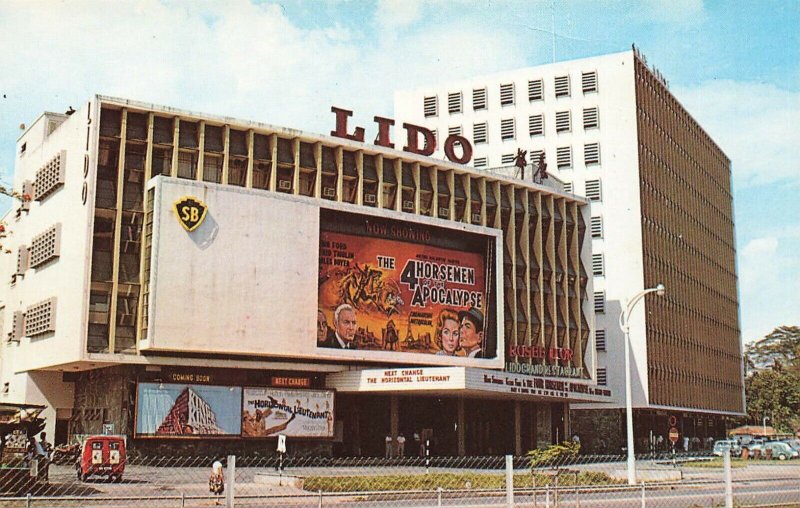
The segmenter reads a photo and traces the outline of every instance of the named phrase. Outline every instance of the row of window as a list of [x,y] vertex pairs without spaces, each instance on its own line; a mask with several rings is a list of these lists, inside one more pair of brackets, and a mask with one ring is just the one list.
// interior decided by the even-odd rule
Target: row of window
[[[528,136],[543,136],[545,132],[545,123],[544,114],[537,114],[528,116]],[[572,119],[571,110],[555,112],[555,124],[557,133],[572,132]],[[500,138],[504,141],[517,138],[516,118],[508,118],[500,120]],[[584,130],[599,128],[599,107],[583,108],[583,126]],[[487,121],[477,123],[473,123],[472,144],[488,143],[489,126]],[[448,127],[448,135],[463,135],[463,128],[459,126]]]
[[[573,168],[573,155],[571,146],[566,146],[556,148],[556,165],[559,170],[569,169]],[[583,148],[583,159],[586,166],[600,165],[600,148],[599,143],[586,143]],[[475,168],[484,168],[489,167],[489,160],[488,156],[474,158],[473,164]],[[538,164],[540,157],[544,152],[543,150],[532,150],[529,154],[529,160],[534,166]],[[501,166],[509,165],[515,163],[516,155],[511,153],[501,155]]]
[[[516,104],[516,88],[515,83],[503,83],[499,85],[499,100],[500,106],[507,106]],[[464,95],[462,91],[447,93],[447,110],[449,114],[464,113]],[[544,79],[528,80],[527,87],[527,97],[530,102],[544,100]],[[554,97],[559,98],[571,96],[571,83],[569,75],[562,75],[554,78]],[[488,87],[472,89],[472,107],[474,111],[484,110],[488,108]],[[584,94],[598,92],[597,71],[581,73],[581,89]],[[439,112],[438,95],[423,97],[423,111],[425,117],[438,116]]]

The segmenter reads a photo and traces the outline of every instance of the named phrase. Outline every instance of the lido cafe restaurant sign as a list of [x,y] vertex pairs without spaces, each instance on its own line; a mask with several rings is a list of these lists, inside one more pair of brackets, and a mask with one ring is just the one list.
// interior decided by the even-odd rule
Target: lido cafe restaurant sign
[[[408,152],[426,156],[432,155],[437,147],[436,138],[431,130],[424,127],[408,123],[402,123],[407,135],[406,145],[401,149]],[[460,135],[450,135],[445,139],[443,150],[448,160],[460,164],[466,164],[472,159],[473,151],[471,144],[466,138]],[[348,132],[348,118],[354,115],[352,111],[332,106],[331,110],[336,116],[336,129],[330,132],[332,136],[360,142],[364,142],[365,136],[365,131],[363,127],[356,127],[352,133]],[[378,131],[374,143],[379,146],[394,148],[395,144],[391,141],[390,128],[396,122],[392,119],[378,116],[374,116],[374,120],[378,127]],[[419,145],[420,135],[424,140],[423,146]],[[457,154],[458,147],[461,153]]]

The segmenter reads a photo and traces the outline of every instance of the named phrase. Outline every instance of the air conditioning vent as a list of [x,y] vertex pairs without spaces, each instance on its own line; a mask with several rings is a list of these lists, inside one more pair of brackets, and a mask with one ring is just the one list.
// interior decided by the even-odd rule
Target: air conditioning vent
[[31,198],[41,201],[49,195],[54,192],[64,184],[65,178],[66,151],[62,150],[46,164],[37,170],[34,187],[35,193]]
[[402,208],[405,210],[413,210],[414,206],[413,201],[409,200],[404,200],[402,203]]
[[24,245],[20,245],[18,249],[18,253],[17,264],[15,275],[23,276],[29,267],[30,255],[28,247]]
[[19,311],[15,311],[13,314],[12,328],[8,335],[7,340],[9,342],[19,342],[24,333],[24,321],[25,316],[23,312]]
[[332,187],[327,187],[323,188],[323,197],[330,198],[334,198],[336,194],[336,189]]
[[53,297],[28,307],[25,314],[25,335],[31,337],[56,331],[55,330],[56,320],[56,309],[57,299]]
[[280,180],[278,183],[278,188],[282,190],[290,190],[291,188],[291,182],[288,180]]
[[376,195],[372,194],[366,194],[364,197],[364,202],[368,204],[372,204],[376,203]]

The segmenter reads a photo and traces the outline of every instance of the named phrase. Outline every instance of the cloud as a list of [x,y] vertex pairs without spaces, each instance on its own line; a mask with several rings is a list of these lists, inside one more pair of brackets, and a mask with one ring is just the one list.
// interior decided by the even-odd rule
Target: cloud
[[405,27],[418,20],[421,15],[421,0],[379,0],[374,17],[381,27],[385,29],[395,29]]
[[780,229],[781,236],[765,236],[751,240],[740,250],[739,263],[740,302],[743,328],[742,333],[743,340],[747,342],[761,338],[775,327],[781,325],[797,325],[799,317],[797,311],[800,306],[800,295],[792,284],[786,282],[800,278],[800,261],[795,254],[797,245],[797,229],[789,227]]
[[763,256],[770,256],[776,253],[778,245],[778,239],[774,237],[768,237],[764,238],[758,238],[750,241],[743,249],[741,255],[744,257],[748,257],[757,258]]
[[770,84],[724,80],[707,81],[693,88],[678,88],[675,93],[687,109],[721,147],[731,160],[734,177],[738,186],[750,186],[781,182],[793,185],[800,181],[800,131],[797,127],[797,120],[800,116],[800,93],[781,89]]
[[[14,70],[3,74],[3,92],[24,98],[2,113],[12,115],[16,123],[34,118],[44,109],[64,110],[71,103],[86,99],[94,92],[206,112],[251,119],[313,132],[329,132],[332,125],[331,105],[350,107],[371,120],[373,114],[390,114],[394,90],[526,64],[521,47],[508,30],[494,30],[469,17],[409,28],[403,35],[374,33],[368,23],[342,26],[335,21],[305,29],[289,18],[281,5],[244,2],[163,3],[153,0],[114,3],[114,8],[98,9],[96,3],[48,3],[46,9],[34,3],[0,3],[0,45],[17,49],[0,53],[0,68]],[[375,15],[379,21],[407,27],[420,17],[420,2],[380,2]],[[46,51],[32,41],[52,40]]]

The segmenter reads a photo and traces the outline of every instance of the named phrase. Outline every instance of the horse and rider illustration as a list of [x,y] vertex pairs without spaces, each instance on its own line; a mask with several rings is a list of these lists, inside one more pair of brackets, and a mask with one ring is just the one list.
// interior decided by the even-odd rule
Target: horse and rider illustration
[[399,309],[404,303],[400,295],[400,288],[396,281],[383,278],[383,272],[365,263],[362,268],[355,262],[352,268],[339,280],[339,291],[342,302],[352,305],[355,309],[365,310],[371,307],[384,314],[388,317],[399,313]]

